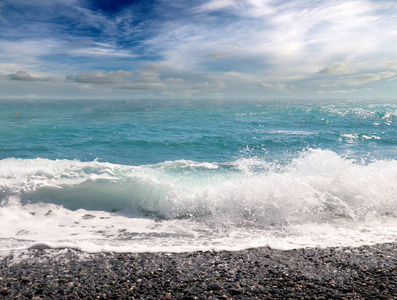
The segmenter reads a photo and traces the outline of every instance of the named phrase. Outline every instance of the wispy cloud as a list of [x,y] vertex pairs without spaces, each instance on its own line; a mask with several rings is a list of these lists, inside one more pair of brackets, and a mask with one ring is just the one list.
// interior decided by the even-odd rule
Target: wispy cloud
[[202,12],[218,10],[231,7],[236,7],[237,5],[236,1],[234,0],[210,0],[195,8],[198,12]]
[[113,49],[102,48],[96,47],[89,47],[91,48],[79,49],[74,49],[69,52],[73,55],[80,56],[87,56],[91,57],[93,56],[114,57],[136,57],[136,56],[128,52],[122,51],[117,51]]
[[199,12],[215,11],[223,9],[230,9],[233,13],[237,13],[239,11],[249,16],[254,17],[262,17],[271,14],[275,13],[275,9],[276,10],[272,4],[273,0],[248,0],[244,1],[238,0],[211,0],[199,6],[195,9]]
[[[378,11],[378,6],[370,1],[329,1],[325,2],[311,1],[293,1],[281,3],[273,1],[257,1],[208,1],[190,10],[200,14],[191,16],[189,23],[179,19],[166,23],[158,35],[153,36],[146,41],[151,48],[159,50],[163,55],[163,62],[174,67],[207,71],[203,67],[212,66],[201,63],[208,57],[223,58],[226,54],[234,64],[229,64],[230,70],[240,72],[248,65],[239,63],[252,57],[255,62],[250,67],[254,70],[255,66],[271,71],[287,74],[295,73],[309,76],[320,69],[319,65],[331,65],[322,69],[322,73],[346,74],[353,70],[358,70],[363,61],[371,59],[374,53],[384,52],[384,43],[388,38],[388,34],[383,28],[384,18]],[[210,11],[221,11],[228,14],[219,19],[203,13]],[[342,56],[349,59],[350,68],[335,64]],[[366,28],[365,35],[362,28]]]
[[[117,90],[148,90],[177,95],[186,95],[200,93],[208,95],[211,90],[234,96],[237,91],[243,91],[253,96],[262,96],[265,88],[269,94],[283,93],[287,96],[299,95],[299,91],[316,95],[318,86],[326,87],[328,91],[345,91],[338,86],[358,86],[372,83],[371,88],[375,90],[378,83],[393,85],[391,81],[396,75],[392,71],[397,68],[396,51],[397,28],[395,20],[397,5],[390,0],[331,0],[327,1],[309,0],[280,1],[276,0],[205,0],[193,2],[161,0],[151,7],[143,2],[115,1],[106,3],[97,1],[56,0],[52,1],[2,0],[0,12],[0,74],[9,75],[0,80],[0,89],[2,82],[26,84],[49,85],[54,82],[51,76],[62,76],[65,85],[75,85],[88,92],[96,89],[113,93]],[[350,76],[338,77],[338,75],[354,74]],[[57,80],[57,86],[61,85],[62,80]],[[365,92],[356,89],[355,93]]]
[[367,91],[371,90],[370,88],[366,88],[364,89],[358,89],[342,90],[336,90],[332,91],[332,93],[336,93],[347,94],[354,93],[360,91]]
[[341,90],[337,90],[325,91],[323,90],[317,91],[317,94],[323,95],[324,94],[330,93],[331,94],[350,94],[360,92],[367,92],[371,90],[371,88],[364,88],[362,89],[357,89]]

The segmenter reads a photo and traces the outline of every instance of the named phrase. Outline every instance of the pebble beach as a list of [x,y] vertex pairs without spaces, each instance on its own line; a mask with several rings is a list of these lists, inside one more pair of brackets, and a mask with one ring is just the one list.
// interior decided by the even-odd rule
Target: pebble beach
[[380,244],[355,248],[309,248],[284,251],[265,247],[232,252],[224,251],[212,251],[184,253],[105,253],[89,254],[70,249],[34,249],[21,253],[14,253],[1,259],[0,272],[0,299],[7,299],[192,299],[246,299],[397,299],[397,244]]

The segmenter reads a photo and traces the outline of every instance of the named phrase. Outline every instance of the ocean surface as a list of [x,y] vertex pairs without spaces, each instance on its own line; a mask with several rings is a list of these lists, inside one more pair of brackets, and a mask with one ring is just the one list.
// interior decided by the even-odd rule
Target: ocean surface
[[67,99],[63,100],[34,100],[10,99],[0,101],[0,254],[32,248],[73,248],[91,252],[115,251],[120,252],[219,250],[236,250],[261,246],[283,249],[307,247],[350,246],[397,241],[397,101],[300,101],[156,100],[152,99],[130,100]]

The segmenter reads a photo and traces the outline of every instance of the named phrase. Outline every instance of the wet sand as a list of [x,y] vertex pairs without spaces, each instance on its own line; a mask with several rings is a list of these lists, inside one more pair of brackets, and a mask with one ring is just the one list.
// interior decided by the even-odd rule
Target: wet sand
[[382,244],[355,248],[315,248],[284,251],[267,248],[258,248],[233,252],[154,253],[124,254],[110,253],[88,254],[69,249],[55,250],[30,250],[24,253],[16,253],[1,259],[0,274],[0,299],[186,299],[328,299],[397,299],[397,244]]

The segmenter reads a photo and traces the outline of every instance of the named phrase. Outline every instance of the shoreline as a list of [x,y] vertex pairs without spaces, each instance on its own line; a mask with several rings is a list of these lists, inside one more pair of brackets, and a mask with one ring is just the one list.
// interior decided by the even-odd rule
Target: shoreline
[[33,249],[23,253],[10,255],[1,259],[0,272],[0,299],[176,299],[224,299],[395,299],[397,295],[397,242],[352,248],[308,248],[289,250],[278,250],[265,247],[232,252],[228,251],[213,251],[185,253],[107,253],[90,254],[68,249],[59,250],[55,249]]

